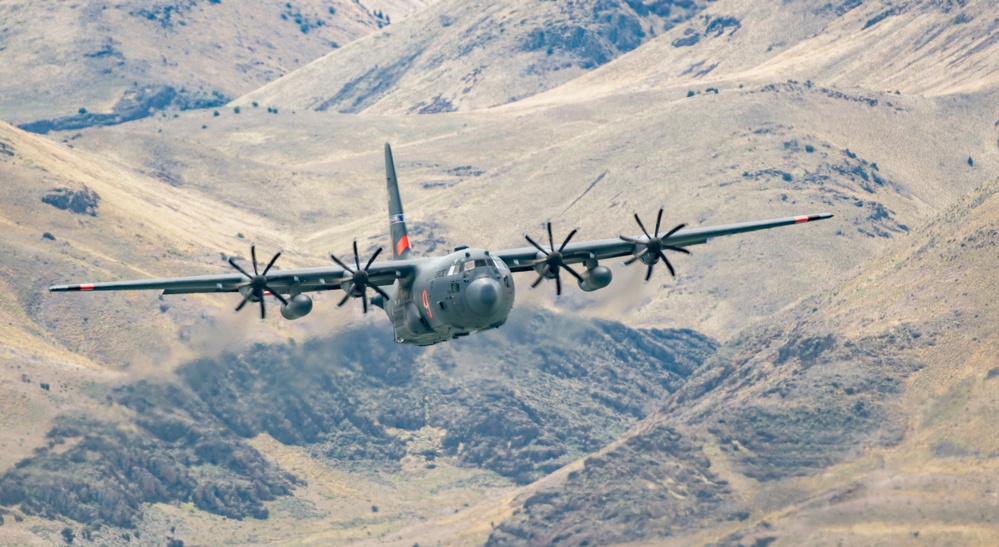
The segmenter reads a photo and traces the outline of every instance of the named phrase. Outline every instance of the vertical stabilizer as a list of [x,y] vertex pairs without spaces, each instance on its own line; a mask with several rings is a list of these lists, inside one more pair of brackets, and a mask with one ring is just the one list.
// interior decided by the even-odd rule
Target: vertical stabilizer
[[385,143],[385,157],[387,185],[389,200],[388,205],[393,256],[396,259],[409,259],[412,255],[410,239],[407,233],[404,215],[398,188],[396,174],[390,144]]

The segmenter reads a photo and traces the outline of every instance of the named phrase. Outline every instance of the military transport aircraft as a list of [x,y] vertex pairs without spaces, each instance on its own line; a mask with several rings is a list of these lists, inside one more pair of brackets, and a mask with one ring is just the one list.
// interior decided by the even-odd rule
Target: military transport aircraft
[[[659,210],[653,232],[648,231],[636,212],[634,217],[644,235],[569,243],[578,230],[573,230],[556,247],[551,222],[547,223],[548,247],[525,235],[530,247],[493,251],[460,246],[444,257],[414,258],[404,218],[390,145],[386,142],[385,153],[393,261],[374,262],[383,249],[379,247],[363,265],[354,241],[352,266],[331,254],[335,266],[271,271],[281,253],[277,253],[261,270],[258,265],[255,248],[251,245],[252,273],[229,258],[229,264],[237,271],[229,274],[52,286],[49,291],[162,290],[164,295],[196,293],[239,293],[243,299],[234,310],[239,311],[249,303],[259,303],[261,320],[266,317],[265,297],[272,296],[281,303],[280,313],[288,320],[303,317],[313,309],[312,299],[304,293],[339,289],[346,293],[336,306],[340,307],[352,298],[360,299],[365,314],[369,308],[368,288],[374,293],[369,303],[385,310],[394,328],[396,342],[426,346],[503,325],[514,303],[513,273],[531,271],[537,273],[532,289],[546,279],[555,281],[556,295],[562,292],[561,272],[569,273],[584,292],[604,288],[612,281],[612,271],[598,261],[630,255],[625,265],[640,261],[648,268],[644,279],[648,281],[660,260],[674,277],[676,272],[663,251],[690,254],[686,247],[708,242],[711,238],[831,218],[833,214],[825,213],[684,230],[684,223],[661,233],[663,210]],[[581,273],[572,268],[571,264],[582,264]]]

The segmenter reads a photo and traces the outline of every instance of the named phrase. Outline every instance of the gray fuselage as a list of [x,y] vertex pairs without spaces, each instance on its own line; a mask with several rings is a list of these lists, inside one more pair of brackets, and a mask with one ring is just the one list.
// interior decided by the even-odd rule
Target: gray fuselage
[[484,250],[465,248],[435,260],[422,264],[412,277],[398,280],[388,292],[391,297],[386,303],[376,299],[372,302],[384,308],[395,329],[395,342],[429,345],[501,326],[506,320],[514,302],[515,289],[512,274],[507,265]]

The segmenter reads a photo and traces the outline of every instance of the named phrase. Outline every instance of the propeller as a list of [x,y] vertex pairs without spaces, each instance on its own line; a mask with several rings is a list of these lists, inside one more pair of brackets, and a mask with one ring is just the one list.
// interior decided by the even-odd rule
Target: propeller
[[[270,293],[285,305],[289,302],[275,290],[268,286],[266,278],[267,274],[281,254],[279,251],[270,261],[264,269],[262,273],[259,272],[255,249],[255,245],[251,245],[251,253],[253,268],[253,275],[251,275],[236,263],[233,258],[229,258],[228,262],[234,268],[250,280],[246,283],[238,288],[243,295],[243,299],[239,305],[234,309],[237,313],[249,302],[254,299],[260,302],[260,314],[262,320],[266,316],[264,299],[263,298],[266,293]],[[250,290],[245,292],[242,289],[249,287]]]
[[550,221],[547,224],[547,232],[550,245],[549,247],[550,251],[546,250],[537,243],[528,235],[524,234],[525,239],[539,251],[545,255],[544,259],[537,264],[543,264],[538,277],[531,285],[531,289],[537,287],[545,277],[554,277],[556,284],[556,293],[560,296],[562,287],[561,282],[560,273],[563,268],[582,283],[583,278],[566,263],[563,258],[562,252],[577,231],[576,229],[572,230],[557,250],[555,250],[554,242],[552,232],[552,225]]
[[655,227],[655,236],[649,234],[636,211],[633,216],[647,238],[647,241],[622,236],[618,237],[623,240],[644,247],[643,251],[627,261],[624,265],[629,265],[641,259],[649,266],[644,280],[649,281],[652,274],[654,265],[661,259],[665,264],[671,274],[675,278],[675,270],[662,250],[669,250],[689,254],[691,253],[684,248],[670,245],[664,243],[671,235],[685,227],[685,224],[679,224],[661,236],[659,234],[664,209],[660,207]]
[[350,278],[344,281],[341,286],[346,293],[344,297],[337,305],[338,308],[343,305],[352,297],[360,297],[362,300],[363,311],[367,314],[368,308],[368,304],[365,290],[369,287],[382,296],[386,301],[390,299],[389,295],[376,285],[370,281],[369,276],[368,269],[383,249],[382,246],[378,248],[367,262],[363,268],[360,265],[357,244],[355,239],[353,246],[355,269],[352,269],[341,261],[334,254],[330,254],[331,259],[348,273],[350,274]]

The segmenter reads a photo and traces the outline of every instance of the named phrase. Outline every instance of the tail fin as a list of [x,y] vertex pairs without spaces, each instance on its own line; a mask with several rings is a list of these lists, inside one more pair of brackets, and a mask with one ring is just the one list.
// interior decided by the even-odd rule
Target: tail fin
[[389,143],[385,143],[385,157],[387,184],[389,199],[388,205],[393,256],[396,259],[408,259],[412,257],[411,243],[407,233],[403,211],[398,189],[397,181],[391,149]]

